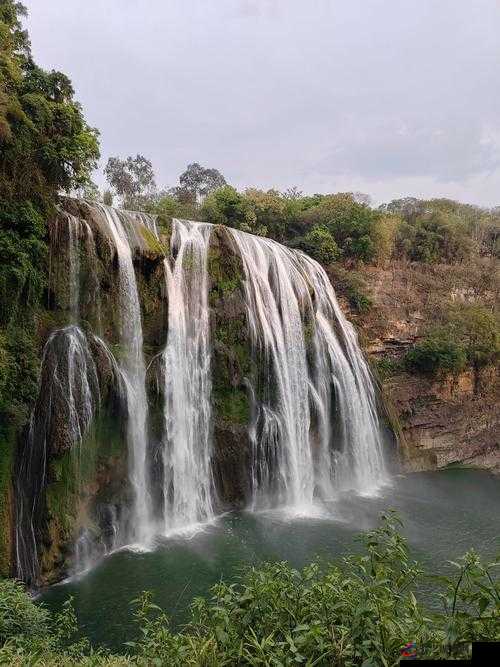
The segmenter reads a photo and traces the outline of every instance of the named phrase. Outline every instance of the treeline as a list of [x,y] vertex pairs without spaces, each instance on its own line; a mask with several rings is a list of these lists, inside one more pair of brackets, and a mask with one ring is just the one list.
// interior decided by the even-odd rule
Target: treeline
[[[406,540],[399,534],[397,517],[391,514],[384,516],[379,527],[359,538],[363,545],[361,553],[322,567],[314,563],[298,571],[286,563],[271,563],[250,569],[234,584],[221,582],[212,589],[210,599],[198,598],[192,603],[190,621],[183,630],[174,633],[169,627],[169,620],[146,593],[134,602],[137,633],[120,655],[93,648],[87,639],[81,637],[74,612],[68,603],[60,614],[50,614],[43,606],[34,604],[19,584],[9,581],[0,582],[0,664],[14,667],[18,665],[99,666],[203,665],[216,667],[235,665],[341,665],[351,667],[396,665],[405,655],[437,659],[457,659],[470,657],[471,641],[500,641],[500,590],[494,563],[487,565],[472,551],[453,565],[455,573],[448,577],[428,577],[410,556]],[[418,599],[419,587],[430,580],[435,590],[430,606],[424,606]]]
[[325,265],[340,260],[352,264],[378,262],[393,258],[405,258],[411,261],[430,263],[453,263],[466,261],[473,255],[500,255],[500,208],[485,209],[446,199],[421,200],[414,198],[399,199],[375,208],[371,206],[369,197],[360,193],[343,193],[304,195],[295,188],[282,192],[273,189],[265,191],[250,187],[242,192],[229,185],[219,170],[206,168],[196,163],[190,164],[179,178],[179,185],[168,190],[157,190],[152,163],[142,155],[124,159],[110,158],[104,172],[112,189],[104,193],[104,200],[111,202],[115,196],[121,206],[149,211],[158,215],[160,222],[167,223],[174,217],[203,220],[270,237],[278,241],[303,250]]

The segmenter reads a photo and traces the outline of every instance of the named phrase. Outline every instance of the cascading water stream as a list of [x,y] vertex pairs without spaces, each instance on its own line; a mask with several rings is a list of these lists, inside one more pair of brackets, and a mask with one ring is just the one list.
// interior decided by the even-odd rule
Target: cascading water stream
[[[147,436],[146,432],[147,410],[147,402],[145,384],[146,376],[143,355],[143,340],[140,304],[133,262],[131,245],[119,214],[115,209],[98,203],[97,206],[105,218],[117,251],[119,270],[119,306],[121,337],[123,348],[123,357],[121,362],[126,388],[128,413],[127,430],[129,450],[129,475],[134,491],[133,519],[130,539],[140,543],[147,543],[152,534],[151,507],[147,469]],[[127,223],[127,214],[122,214]]]
[[42,374],[40,386],[44,388],[39,394],[30,422],[28,436],[20,460],[16,481],[16,524],[15,547],[17,576],[30,583],[36,582],[38,567],[38,542],[37,529],[47,480],[48,462],[55,441],[67,451],[71,451],[77,458],[76,472],[80,470],[79,460],[83,455],[79,446],[92,421],[100,401],[99,383],[96,368],[85,335],[78,327],[72,325],[52,333],[45,346],[42,359]]
[[80,286],[79,282],[80,274],[80,220],[71,214],[66,214],[69,235],[68,244],[69,272],[69,279],[70,309],[73,320],[77,322],[79,318],[79,298]]
[[[250,432],[253,443],[253,507],[283,505],[307,512],[316,496],[331,498],[340,488],[355,488],[361,492],[373,489],[385,479],[385,471],[373,384],[352,328],[344,318],[326,274],[319,264],[302,253],[288,249],[271,240],[231,230],[244,263],[246,303],[249,327],[255,353],[260,359],[260,366],[269,368],[268,376],[254,410],[255,417]],[[333,433],[331,404],[335,404],[340,428]]]
[[[259,504],[259,496],[272,497],[272,504],[310,507],[313,501],[314,485],[311,447],[309,441],[310,417],[308,402],[309,393],[306,349],[300,305],[305,302],[308,288],[297,268],[292,252],[266,239],[231,230],[243,260],[245,275],[245,290],[249,327],[254,346],[263,352],[262,362],[270,371],[265,397],[258,412],[260,434],[254,443],[253,472],[254,504]],[[274,390],[270,390],[270,382]]]
[[[383,453],[383,443],[377,409],[374,385],[366,362],[359,346],[354,328],[345,318],[338,304],[333,287],[323,268],[308,256],[301,253],[297,257],[314,286],[316,327],[314,340],[315,344],[315,370],[313,381],[317,394],[321,399],[321,431],[324,435],[321,442],[318,470],[318,484],[325,498],[333,494],[339,488],[354,488],[363,493],[371,493],[388,479]],[[342,440],[336,468],[325,480],[324,471],[329,470],[331,436],[328,432],[328,424],[333,421],[329,409],[333,398],[337,401],[340,419]]]
[[211,225],[174,220],[171,241],[172,267],[167,259],[165,265],[168,300],[168,340],[163,356],[165,384],[165,441],[163,447],[163,530],[168,533],[204,522],[213,517],[213,486],[211,470],[211,396],[209,315],[208,304],[208,251],[211,229]]

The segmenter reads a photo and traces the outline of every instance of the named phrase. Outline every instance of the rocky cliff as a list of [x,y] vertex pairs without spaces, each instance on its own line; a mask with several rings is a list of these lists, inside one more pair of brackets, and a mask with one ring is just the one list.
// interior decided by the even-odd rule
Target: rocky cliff
[[[362,273],[372,300],[372,307],[364,314],[349,313],[358,328],[363,346],[380,378],[389,409],[400,433],[402,460],[408,470],[432,469],[460,464],[500,471],[500,435],[499,410],[500,388],[498,367],[491,365],[476,370],[469,368],[457,374],[444,374],[432,377],[405,371],[400,362],[408,350],[421,339],[424,332],[435,319],[443,304],[484,304],[491,308],[498,297],[498,264],[493,258],[484,258],[480,264],[437,265],[399,261],[390,262],[384,267],[364,267]],[[345,300],[345,309],[351,310]]]

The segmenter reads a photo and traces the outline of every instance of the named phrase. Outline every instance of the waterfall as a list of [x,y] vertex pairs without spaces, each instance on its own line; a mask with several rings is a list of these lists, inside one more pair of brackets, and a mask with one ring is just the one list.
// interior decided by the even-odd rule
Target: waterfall
[[80,220],[71,214],[66,214],[67,218],[69,236],[68,241],[69,275],[69,301],[72,318],[76,323],[79,317],[80,269]]
[[319,264],[302,253],[288,249],[269,239],[231,230],[244,263],[245,281],[244,286],[249,328],[255,354],[264,373],[258,389],[251,392],[255,399],[253,423],[250,430],[253,448],[252,463],[253,507],[283,505],[306,510],[312,506],[315,496],[331,498],[339,488],[355,488],[363,492],[381,483],[385,474],[379,425],[376,411],[373,384],[352,328],[344,318],[326,274]]
[[[119,211],[101,204],[72,202],[67,207],[88,219],[61,210],[52,231],[56,251],[62,238],[65,245],[62,254],[53,253],[55,283],[54,302],[72,324],[51,334],[43,351],[40,389],[24,445],[17,464],[15,544],[18,576],[27,582],[37,582],[39,553],[44,527],[46,490],[53,482],[49,474],[68,451],[75,463],[75,486],[70,495],[76,503],[75,539],[76,572],[91,566],[101,555],[131,542],[148,543],[156,532],[166,536],[212,520],[225,497],[217,498],[213,467],[218,471],[213,446],[211,323],[220,323],[218,310],[211,321],[209,302],[209,259],[213,224],[173,220],[169,254],[164,260],[164,290],[155,285],[163,259],[154,217],[139,213]],[[341,490],[371,491],[385,481],[386,475],[374,385],[352,326],[344,318],[327,275],[317,262],[272,240],[228,228],[232,242],[222,251],[239,255],[242,276],[230,293],[240,317],[245,311],[252,358],[242,379],[251,406],[247,440],[241,436],[240,460],[251,462],[242,489],[250,482],[251,494],[246,499],[251,508],[288,507],[296,513],[311,513],[318,501],[329,501]],[[81,444],[105,445],[107,431],[86,438],[101,404],[107,408],[95,428],[108,428],[108,417],[127,412],[126,427],[128,477],[132,493],[106,469],[90,494],[87,474],[92,456]],[[163,416],[149,425],[141,309],[137,277],[154,306],[156,361],[162,371]],[[102,339],[76,325],[96,318],[101,331],[100,307],[112,326],[118,319],[117,360]],[[161,297],[165,295],[169,306],[163,341]],[[144,260],[136,278],[134,255]],[[122,490],[106,495],[106,489],[117,482]],[[117,268],[116,281],[108,280]],[[111,455],[106,465],[115,465]]]
[[17,575],[22,580],[33,583],[37,580],[38,562],[38,535],[39,517],[42,510],[48,470],[48,461],[54,453],[54,443],[58,442],[59,454],[70,450],[76,459],[75,474],[81,469],[81,458],[83,454],[80,445],[92,421],[100,401],[99,383],[96,368],[85,335],[78,327],[72,325],[52,333],[45,346],[42,359],[41,389],[30,421],[28,435],[24,449],[21,453],[16,478],[16,523],[15,548]]
[[167,259],[165,265],[168,300],[168,341],[163,354],[165,387],[165,441],[163,447],[163,503],[163,526],[166,533],[206,521],[213,516],[213,487],[211,471],[211,406],[210,347],[208,297],[208,275],[207,264],[211,225],[178,220],[174,220],[171,239],[172,267]]
[[143,354],[143,342],[140,304],[132,256],[131,244],[122,220],[126,224],[129,235],[134,232],[133,213],[122,212],[121,217],[116,210],[102,204],[95,204],[104,216],[113,239],[118,258],[119,278],[118,290],[121,342],[123,346],[123,354],[121,365],[126,388],[128,415],[127,434],[129,449],[129,476],[134,492],[134,501],[131,539],[141,543],[147,542],[151,535],[151,500],[149,492],[149,482],[147,472],[147,436],[146,432],[147,404],[145,383],[146,375]]
[[[299,261],[314,286],[316,325],[314,341],[315,349],[315,369],[313,385],[320,399],[320,415],[322,436],[317,479],[324,496],[329,496],[339,487],[354,488],[363,493],[370,493],[386,480],[387,476],[383,453],[382,431],[379,423],[374,385],[369,369],[359,346],[354,328],[345,318],[338,304],[333,287],[324,269],[307,255],[299,253]],[[328,425],[333,420],[329,408],[333,398],[337,401],[340,426],[340,442],[337,448],[338,456],[332,458],[329,445],[334,444],[328,430]],[[337,463],[337,468],[325,479],[324,474],[327,470]]]

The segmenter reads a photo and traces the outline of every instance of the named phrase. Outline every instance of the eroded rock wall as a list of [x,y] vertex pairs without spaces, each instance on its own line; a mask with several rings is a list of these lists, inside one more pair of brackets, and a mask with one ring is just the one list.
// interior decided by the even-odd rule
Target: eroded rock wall
[[[390,412],[400,435],[402,461],[407,470],[422,470],[439,468],[452,464],[464,464],[500,472],[500,396],[499,369],[491,365],[478,371],[469,369],[456,376],[451,375],[432,378],[399,370],[381,376],[381,383]],[[364,267],[362,274],[368,286],[373,303],[369,311],[361,316],[351,312],[349,316],[358,328],[362,345],[376,368],[381,360],[398,361],[418,341],[444,303],[479,303],[493,308],[498,297],[498,264],[490,258],[485,258],[482,265],[432,265],[395,261],[381,267]],[[344,302],[344,309],[349,310],[348,303]]]

